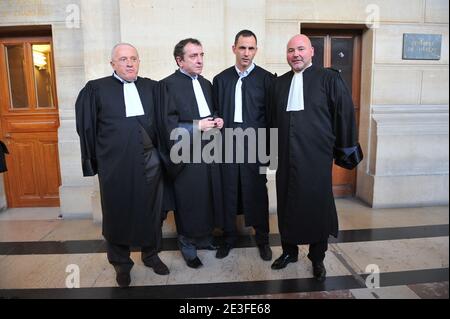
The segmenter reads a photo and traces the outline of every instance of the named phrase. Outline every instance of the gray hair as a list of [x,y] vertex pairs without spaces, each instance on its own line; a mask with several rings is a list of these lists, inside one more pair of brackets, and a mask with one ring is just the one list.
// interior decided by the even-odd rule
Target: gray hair
[[114,58],[114,55],[117,48],[121,46],[127,46],[131,47],[135,49],[139,57],[139,55],[137,49],[133,45],[128,43],[122,42],[123,43],[118,43],[115,45],[114,46],[111,51],[111,62]]

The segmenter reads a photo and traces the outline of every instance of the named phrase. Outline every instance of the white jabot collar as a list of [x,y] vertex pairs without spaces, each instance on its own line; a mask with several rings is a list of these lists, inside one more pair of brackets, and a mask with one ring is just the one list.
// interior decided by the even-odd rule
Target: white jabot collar
[[235,69],[239,77],[239,78],[236,84],[235,91],[235,103],[234,122],[237,123],[243,123],[243,115],[242,104],[243,106],[242,97],[242,79],[246,77],[255,69],[256,65],[252,62],[251,66],[244,71],[240,71],[238,67],[235,64]]
[[304,90],[303,74],[306,69],[312,66],[312,63],[311,63],[300,72],[294,72],[294,75],[292,79],[289,94],[287,107],[286,112],[300,111],[304,110],[304,93],[303,88]]
[[126,113],[126,117],[131,117],[145,115],[143,107],[137,88],[134,82],[138,79],[137,78],[131,82],[123,79],[114,72],[114,77],[123,83],[123,90],[125,105]]

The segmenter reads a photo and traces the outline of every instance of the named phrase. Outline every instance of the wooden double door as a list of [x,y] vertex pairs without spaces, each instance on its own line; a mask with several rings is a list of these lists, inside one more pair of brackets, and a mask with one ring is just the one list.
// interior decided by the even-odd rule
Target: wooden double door
[[[331,67],[340,71],[342,77],[346,83],[352,95],[355,111],[356,120],[359,128],[360,100],[361,62],[361,31],[357,30],[342,30],[302,29],[302,33],[310,37],[314,50],[313,63],[324,67]],[[347,170],[334,165],[333,170],[333,191],[335,196],[340,197],[354,195],[356,186],[356,170]]]
[[37,37],[0,37],[0,132],[1,138],[7,146],[9,153],[6,157],[7,171],[4,176],[5,188],[8,203],[8,207],[40,207],[59,206],[59,188],[61,184],[59,160],[57,130],[59,126],[59,119],[56,95],[55,78],[51,37],[45,36]]

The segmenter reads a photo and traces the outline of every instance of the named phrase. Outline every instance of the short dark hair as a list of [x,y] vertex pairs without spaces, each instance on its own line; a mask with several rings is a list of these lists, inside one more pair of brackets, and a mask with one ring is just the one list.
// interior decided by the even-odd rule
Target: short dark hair
[[191,43],[195,45],[202,46],[201,42],[199,40],[192,38],[186,38],[188,39],[184,39],[177,43],[174,49],[173,55],[178,66],[177,56],[178,58],[179,56],[182,60],[184,56],[184,49],[187,44]]
[[242,30],[236,34],[235,39],[234,45],[236,45],[238,41],[241,36],[246,37],[254,37],[257,44],[257,38],[255,34],[252,31],[248,30]]

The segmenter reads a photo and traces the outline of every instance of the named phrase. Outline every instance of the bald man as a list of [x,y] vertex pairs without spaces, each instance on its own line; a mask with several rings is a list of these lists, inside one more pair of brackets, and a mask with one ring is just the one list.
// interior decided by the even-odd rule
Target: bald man
[[298,244],[310,244],[308,257],[312,262],[314,277],[321,282],[326,279],[326,270],[323,262],[328,245],[328,235],[338,236],[338,221],[332,189],[332,173],[333,159],[336,164],[347,169],[353,169],[362,159],[362,152],[357,140],[354,108],[351,95],[339,72],[332,69],[325,69],[312,63],[314,51],[309,38],[304,35],[296,35],[287,44],[287,61],[292,70],[277,79],[271,89],[269,100],[271,115],[271,126],[278,128],[278,147],[279,161],[276,180],[278,211],[278,224],[282,243],[283,253],[272,265],[272,269],[284,269],[289,263],[298,261]]
[[115,267],[117,284],[121,287],[128,287],[131,281],[130,272],[134,263],[130,257],[130,247],[141,247],[143,263],[159,275],[167,275],[170,271],[158,256],[161,238],[162,185],[161,170],[162,126],[162,113],[165,108],[165,96],[159,93],[164,91],[157,82],[138,76],[140,62],[138,53],[135,47],[126,43],[121,43],[113,47],[110,65],[115,72],[110,76],[88,82],[81,91],[76,102],[76,125],[80,140],[83,175],[88,176],[98,175],[103,217],[103,235],[107,242],[107,252],[108,260]]

